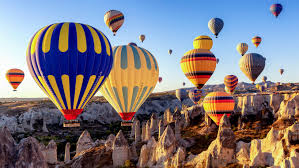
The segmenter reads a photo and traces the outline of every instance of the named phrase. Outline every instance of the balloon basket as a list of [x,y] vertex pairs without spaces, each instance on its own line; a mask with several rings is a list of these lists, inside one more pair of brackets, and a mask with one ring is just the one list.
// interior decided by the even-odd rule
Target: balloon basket
[[80,127],[80,122],[77,120],[67,120],[69,121],[65,121],[63,124],[63,127]]
[[121,121],[121,126],[132,126],[133,124],[133,122],[129,121],[123,121],[122,123]]

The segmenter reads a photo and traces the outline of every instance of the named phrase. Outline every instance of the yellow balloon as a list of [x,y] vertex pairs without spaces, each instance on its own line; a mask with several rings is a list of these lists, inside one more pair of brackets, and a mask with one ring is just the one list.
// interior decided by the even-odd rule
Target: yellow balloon
[[213,45],[213,41],[212,40],[209,36],[202,35],[197,37],[193,40],[193,43],[194,49],[205,49],[209,50],[211,49]]
[[119,114],[122,119],[126,121],[131,120],[134,115],[137,111],[154,89],[158,80],[159,76],[159,69],[158,64],[154,56],[150,52],[143,48],[133,45],[125,45],[121,46],[113,47],[114,64],[112,69],[107,79],[101,88],[100,91],[107,100]]
[[239,53],[243,56],[247,51],[248,49],[248,45],[245,43],[239,43],[236,48]]

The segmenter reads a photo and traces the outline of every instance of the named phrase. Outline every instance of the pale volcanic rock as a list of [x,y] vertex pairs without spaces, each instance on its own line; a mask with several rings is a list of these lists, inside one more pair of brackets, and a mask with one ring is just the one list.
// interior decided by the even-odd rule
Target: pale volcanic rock
[[113,143],[112,150],[112,154],[113,166],[115,167],[119,166],[123,166],[126,160],[129,160],[129,148],[128,143],[121,130],[120,130],[116,136],[115,139]]
[[152,135],[156,132],[158,131],[158,118],[156,114],[157,113],[153,113],[151,116],[150,121],[150,125],[151,135]]
[[157,143],[154,138],[155,137],[151,137],[147,143],[148,144],[143,145],[141,149],[140,156],[138,161],[137,166],[142,167],[153,167],[156,163],[156,147]]
[[145,133],[144,140],[145,141],[149,140],[151,136],[151,131],[149,119],[146,123],[145,129]]
[[291,119],[293,118],[295,114],[295,110],[296,106],[295,105],[295,100],[293,99],[289,99],[291,100],[283,100],[280,105],[280,107],[277,113],[278,119]]
[[159,123],[159,129],[158,138],[159,140],[162,135],[164,131],[164,127],[163,120],[160,120]]
[[36,139],[32,137],[27,137],[29,138],[22,139],[20,142],[17,147],[17,151],[15,164],[15,168],[47,168],[48,166],[45,158],[40,147],[39,143]]
[[65,151],[64,162],[69,162],[71,160],[70,157],[70,146],[71,146],[69,142],[67,142],[65,146]]
[[7,127],[3,127],[1,128],[0,129],[0,164],[0,168],[4,168],[9,167],[7,168],[13,167],[14,164],[13,159],[14,161],[14,156],[16,152],[16,143]]
[[48,145],[47,145],[45,149],[46,149],[45,152],[46,156],[45,158],[47,162],[48,163],[53,164],[57,163],[57,146],[55,141],[53,140],[51,140]]
[[158,164],[162,164],[167,159],[172,157],[177,145],[176,144],[176,140],[175,135],[173,131],[170,126],[167,126],[162,135],[157,143],[156,150],[156,160]]
[[104,145],[106,150],[108,150],[106,151],[112,150],[113,143],[115,139],[115,136],[112,134],[110,134],[107,138],[107,139]]
[[142,131],[141,140],[144,141],[145,141],[146,133],[146,122],[143,122],[142,125]]
[[184,149],[180,147],[179,147],[177,151],[173,157],[172,160],[171,165],[168,166],[173,166],[175,168],[179,168],[183,167],[186,155],[186,153]]
[[176,140],[180,140],[181,138],[181,133],[180,122],[176,120],[175,123],[175,134]]
[[283,96],[280,94],[271,94],[270,97],[270,105],[272,109],[274,114],[276,114],[276,113],[279,109],[280,105],[283,100]]
[[130,137],[131,138],[135,138],[135,128],[137,119],[134,118],[133,121],[131,128]]
[[235,136],[232,130],[228,126],[230,125],[228,119],[226,115],[224,115],[221,119],[218,132],[217,137],[210,145],[206,151],[204,151],[195,157],[189,159],[185,166],[198,167],[206,167],[208,164],[208,167],[225,167],[227,164],[235,162],[235,158],[236,144]]
[[140,125],[140,121],[138,120],[136,120],[135,127],[135,132],[134,130],[135,136],[135,141],[136,143],[140,141],[141,139],[141,134]]
[[239,164],[248,165],[250,164],[250,155],[249,151],[250,147],[250,143],[246,143],[242,141],[240,141],[237,143],[236,150],[236,158]]
[[83,151],[92,147],[93,147],[94,143],[88,131],[86,130],[84,130],[80,136],[77,142],[76,147],[76,156]]

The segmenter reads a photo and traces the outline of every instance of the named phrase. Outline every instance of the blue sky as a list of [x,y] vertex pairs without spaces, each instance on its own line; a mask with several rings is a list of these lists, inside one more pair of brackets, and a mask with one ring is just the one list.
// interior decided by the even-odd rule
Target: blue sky
[[[102,0],[53,0],[49,1],[31,0],[7,1],[1,0],[0,19],[1,23],[0,32],[0,57],[1,61],[0,68],[0,97],[46,97],[35,83],[29,73],[26,62],[26,50],[29,40],[38,29],[50,24],[60,22],[76,22],[88,24],[102,31],[109,39],[113,46],[126,44],[130,42],[135,42],[140,46],[150,51],[158,61],[163,82],[157,85],[155,91],[173,90],[182,86],[182,82],[186,82],[186,87],[192,86],[181,70],[179,62],[184,53],[193,48],[192,42],[194,38],[200,35],[207,35],[213,38],[214,45],[211,50],[220,61],[213,75],[206,84],[221,84],[225,75],[232,74],[237,75],[240,81],[250,82],[240,70],[238,64],[240,56],[236,49],[236,45],[240,42],[245,42],[249,44],[249,52],[256,52],[266,57],[266,68],[256,81],[261,82],[261,76],[266,75],[270,81],[298,82],[298,58],[299,36],[298,32],[299,22],[298,17],[299,2],[295,0],[284,1],[280,0],[188,0],[181,1],[177,0],[153,0],[149,1],[131,0],[116,0],[112,1]],[[121,10],[125,16],[125,21],[115,37],[105,24],[103,20],[104,13],[111,9]],[[18,89],[17,93],[12,92],[12,88],[5,79],[5,71],[10,68],[19,68],[25,70],[25,79]],[[214,17],[218,17],[224,19],[224,27],[217,40],[208,29],[208,21]],[[269,10],[272,3],[281,3],[284,8],[277,20]],[[251,42],[251,38],[256,35],[263,37],[261,45],[256,49]],[[146,34],[146,39],[143,44],[138,41],[139,34]],[[279,67],[286,69],[282,78],[278,71]],[[168,48],[173,50],[172,55],[168,55]]]

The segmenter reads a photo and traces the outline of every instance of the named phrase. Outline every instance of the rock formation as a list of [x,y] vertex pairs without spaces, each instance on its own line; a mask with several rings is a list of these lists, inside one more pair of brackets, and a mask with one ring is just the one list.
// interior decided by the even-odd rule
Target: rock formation
[[140,141],[141,139],[141,135],[140,131],[141,133],[140,128],[140,124],[139,120],[136,120],[135,127],[135,132],[134,130],[135,136],[135,141],[136,143]]
[[16,152],[15,141],[11,135],[9,129],[8,131],[7,127],[4,127],[0,128],[0,164],[0,168],[4,168],[9,167],[7,168],[13,167],[14,163],[14,156]]
[[55,141],[53,140],[51,140],[48,145],[47,145],[45,149],[46,149],[45,152],[45,158],[47,162],[48,163],[53,164],[57,163],[57,146]]
[[16,168],[47,168],[48,166],[41,149],[39,143],[36,139],[32,137],[28,137],[21,140],[16,149],[17,149],[15,165]]
[[87,149],[91,148],[94,144],[94,143],[88,131],[86,130],[84,130],[80,136],[77,142],[76,147],[76,156],[80,154],[79,153]]
[[121,130],[120,130],[116,136],[114,141],[113,143],[112,150],[112,154],[113,166],[115,167],[119,166],[123,166],[126,160],[129,160],[129,148],[128,143],[123,134]]
[[65,151],[64,162],[66,162],[66,163],[70,161],[71,160],[70,157],[70,144],[68,141],[65,146]]

